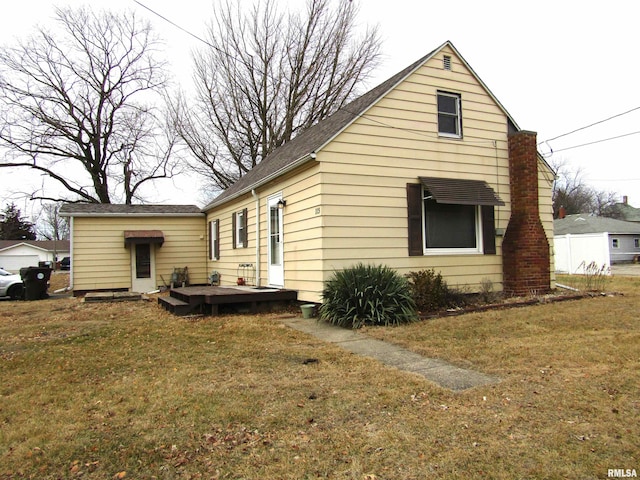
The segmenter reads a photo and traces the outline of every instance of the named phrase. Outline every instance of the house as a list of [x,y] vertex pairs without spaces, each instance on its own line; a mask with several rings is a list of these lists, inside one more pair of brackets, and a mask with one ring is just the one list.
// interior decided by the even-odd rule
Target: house
[[76,294],[94,290],[149,290],[167,283],[174,267],[188,267],[190,284],[206,284],[212,276],[223,286],[237,284],[278,287],[297,291],[299,301],[320,302],[324,283],[333,272],[359,262],[390,265],[401,273],[432,268],[441,273],[451,286],[477,290],[488,281],[511,296],[546,291],[553,287],[553,228],[551,190],[554,173],[536,151],[536,133],[523,131],[451,43],[447,42],[276,150],[203,209],[191,206],[67,204],[60,213],[71,218],[72,285]]
[[615,215],[617,219],[631,222],[635,222],[640,223],[640,208],[636,208],[628,204],[628,196],[623,196],[622,202],[617,203],[613,206]]
[[53,264],[57,261],[70,254],[70,243],[68,240],[50,241],[26,240],[0,240],[0,267],[11,272],[19,272],[20,268],[31,266],[38,266],[40,262],[49,262]]
[[554,220],[554,238],[556,271],[566,273],[584,273],[584,268],[593,262],[597,267],[607,269],[611,264],[637,261],[640,257],[640,223],[623,221],[611,218],[599,217],[582,214],[575,214]]
[[70,218],[72,267],[70,282],[76,296],[87,292],[104,290],[149,292],[160,286],[170,284],[174,270],[187,268],[189,283],[207,284],[206,240],[205,218],[199,207],[191,205],[139,205],[83,204],[63,204],[59,215]]
[[553,284],[551,189],[554,173],[536,151],[536,133],[521,130],[515,121],[451,43],[447,41],[433,51],[271,153],[264,160],[205,207],[207,240],[207,271],[219,273],[221,285],[245,282],[297,290],[299,300],[319,303],[323,285],[333,272],[358,262],[387,264],[402,273],[432,268],[441,273],[451,286],[463,286],[472,291],[488,280],[499,290],[518,295],[549,290]]

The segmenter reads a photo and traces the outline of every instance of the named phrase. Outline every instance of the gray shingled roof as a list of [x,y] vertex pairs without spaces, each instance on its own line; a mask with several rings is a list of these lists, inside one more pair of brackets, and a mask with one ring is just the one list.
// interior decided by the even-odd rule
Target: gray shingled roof
[[504,112],[515,129],[520,130],[511,116],[459,53],[450,41],[447,41],[426,55],[328,117],[309,128],[296,137],[275,150],[260,163],[202,209],[206,211],[216,206],[246,193],[292,168],[311,159],[313,153],[320,149],[356,119],[364,113],[389,91],[443,48],[447,45],[451,47]]
[[183,216],[202,215],[202,210],[198,207],[194,205],[135,205],[113,204],[75,203],[67,203],[62,206],[60,210],[61,216],[161,216]]
[[623,203],[615,203],[615,208],[620,214],[625,221],[640,222],[640,208],[635,208],[630,205]]
[[405,77],[423,63],[441,47],[437,49],[431,52],[379,85],[348,104],[315,125],[309,128],[296,137],[275,150],[260,163],[202,209],[205,211],[228,200],[247,192],[259,184],[262,180],[276,175],[293,163],[310,159],[310,155],[325,144],[335,136]]
[[573,215],[569,215],[562,219],[558,219],[554,220],[554,235],[597,233],[602,233],[607,232],[610,234],[635,234],[640,235],[640,224],[633,222],[628,222],[610,218],[593,216],[582,214],[577,214]]

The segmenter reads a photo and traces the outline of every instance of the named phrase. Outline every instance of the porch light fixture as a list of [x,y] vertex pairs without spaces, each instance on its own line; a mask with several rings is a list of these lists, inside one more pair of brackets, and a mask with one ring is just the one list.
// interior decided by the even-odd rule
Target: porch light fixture
[[286,200],[281,199],[277,202],[277,206],[279,210],[283,210],[286,205]]

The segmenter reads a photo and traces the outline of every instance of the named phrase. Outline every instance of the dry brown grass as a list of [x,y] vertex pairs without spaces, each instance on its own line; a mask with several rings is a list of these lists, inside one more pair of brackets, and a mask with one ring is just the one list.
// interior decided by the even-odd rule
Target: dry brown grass
[[[151,303],[93,305],[70,299],[0,303],[0,478],[112,478],[119,474],[125,478],[422,479],[607,478],[607,468],[640,468],[640,321],[638,317],[640,278],[614,280],[613,287],[624,295],[436,319],[398,328],[366,329],[368,334],[407,346],[415,351],[500,376],[502,383],[455,394],[414,375],[388,368],[284,327],[277,316],[231,316],[193,320],[172,317]],[[320,362],[304,364],[306,358],[316,358]]]
[[54,271],[51,275],[49,284],[48,293],[50,294],[57,290],[68,287],[69,283],[70,275],[68,271]]

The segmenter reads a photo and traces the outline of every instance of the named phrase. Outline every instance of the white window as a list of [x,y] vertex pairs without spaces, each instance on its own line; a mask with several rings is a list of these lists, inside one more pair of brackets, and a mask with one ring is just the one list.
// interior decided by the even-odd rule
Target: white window
[[619,248],[619,239],[617,238],[613,238],[612,241],[612,248]]
[[438,132],[440,136],[458,138],[462,138],[461,105],[461,98],[459,94],[443,92],[438,91],[437,96],[438,120]]
[[219,220],[209,221],[209,260],[218,260],[220,255],[219,250]]
[[247,209],[243,209],[243,210],[236,212],[232,215],[233,241],[233,248],[245,248],[248,246],[247,227]]
[[437,203],[428,190],[423,189],[423,236],[425,253],[482,253],[481,217],[480,206],[474,205]]

